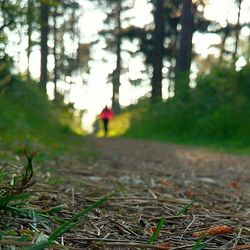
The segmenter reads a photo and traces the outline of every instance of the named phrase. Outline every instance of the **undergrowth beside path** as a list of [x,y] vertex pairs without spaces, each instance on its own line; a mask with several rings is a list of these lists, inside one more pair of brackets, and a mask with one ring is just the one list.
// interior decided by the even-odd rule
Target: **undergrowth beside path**
[[234,67],[225,66],[223,67],[219,66],[215,68],[208,74],[203,74],[196,79],[196,88],[190,88],[184,99],[173,97],[153,105],[148,97],[141,100],[136,104],[123,110],[110,125],[110,136],[122,136],[127,138],[144,139],[159,141],[210,148],[216,150],[249,154],[250,150],[250,108],[249,71],[249,64],[239,71],[235,71]]

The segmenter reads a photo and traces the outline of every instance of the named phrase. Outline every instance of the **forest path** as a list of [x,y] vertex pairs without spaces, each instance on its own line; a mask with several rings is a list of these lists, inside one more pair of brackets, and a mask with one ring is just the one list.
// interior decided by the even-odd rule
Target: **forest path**
[[[75,206],[77,210],[122,187],[123,191],[116,193],[114,197],[88,217],[91,223],[85,222],[81,227],[81,235],[85,240],[81,241],[80,246],[90,247],[101,239],[105,249],[146,249],[139,244],[146,244],[152,233],[151,229],[156,226],[162,216],[168,221],[161,230],[161,234],[155,244],[165,243],[166,249],[192,249],[198,239],[192,237],[192,233],[218,225],[226,225],[233,229],[232,234],[210,237],[204,240],[208,245],[208,249],[244,249],[235,246],[250,245],[250,222],[249,218],[250,196],[249,190],[250,184],[250,157],[218,153],[212,152],[208,150],[149,141],[118,138],[98,138],[90,137],[88,141],[91,148],[99,152],[99,156],[86,163],[76,158],[74,162],[70,160],[70,166],[64,162],[60,171],[69,186],[73,186],[75,191]],[[185,212],[180,216],[176,214],[192,202],[196,202]]]
[[96,149],[100,152],[101,156],[99,160],[115,173],[121,176],[126,175],[136,175],[145,178],[153,178],[156,176],[160,176],[163,178],[172,178],[185,181],[186,180],[197,180],[201,179],[205,182],[213,182],[225,187],[232,184],[234,182],[250,188],[250,157],[221,153],[217,153],[203,149],[157,142],[142,140],[137,140],[118,138],[91,138],[90,140],[94,145]]

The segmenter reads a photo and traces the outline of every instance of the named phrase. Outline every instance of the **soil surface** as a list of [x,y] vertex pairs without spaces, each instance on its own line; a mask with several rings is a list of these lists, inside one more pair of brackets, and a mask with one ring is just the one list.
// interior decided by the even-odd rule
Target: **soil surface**
[[[57,212],[53,215],[65,220],[69,220],[77,213],[96,204],[86,215],[80,217],[81,221],[75,220],[70,231],[64,232],[63,237],[57,237],[58,244],[65,244],[70,250],[85,249],[163,249],[167,250],[186,249],[194,250],[209,249],[250,249],[250,157],[244,156],[217,153],[202,149],[141,140],[131,140],[119,138],[99,138],[89,137],[83,149],[79,149],[81,154],[64,155],[45,166],[40,166],[42,171],[41,181],[32,187],[34,196],[30,204],[41,211],[51,211],[51,207],[66,204],[66,208]],[[21,228],[32,231],[41,232],[48,236],[61,224],[56,221],[34,221],[16,217],[14,226],[12,217],[5,217],[1,221],[2,225],[11,225],[17,229]],[[32,242],[24,243],[16,239],[2,238],[0,246],[29,246]],[[95,203],[109,194],[113,194],[101,204]],[[60,245],[52,244],[49,249],[65,249]],[[158,227],[160,233],[154,233]]]
[[[89,138],[89,143],[98,153],[97,159],[90,161],[87,165],[76,160],[69,169],[64,169],[63,174],[69,185],[74,185],[76,194],[75,203],[75,209],[90,201],[95,201],[107,194],[115,191],[122,187],[109,201],[88,217],[89,222],[82,225],[82,231],[78,235],[78,241],[71,240],[71,244],[78,247],[93,247],[97,249],[147,249],[148,241],[159,222],[161,218],[165,217],[165,222],[158,237],[153,243],[151,249],[250,249],[250,157],[211,152],[207,150],[142,140],[133,140],[117,138]],[[206,231],[207,236],[200,243],[193,233],[217,227],[216,233]],[[220,225],[229,227],[224,232],[218,229]]]
[[144,179],[153,179],[160,176],[164,178],[168,177],[172,179],[177,179],[184,182],[199,181],[206,183],[210,182],[220,186],[229,187],[231,182],[237,182],[241,187],[250,188],[250,157],[218,153],[215,153],[207,150],[162,143],[143,140],[132,140],[116,138],[112,139],[107,138],[101,139],[94,138],[90,141],[96,146],[96,148],[101,154],[100,162],[103,164],[107,163],[107,169],[112,170],[121,177],[128,175],[128,176],[135,175]]

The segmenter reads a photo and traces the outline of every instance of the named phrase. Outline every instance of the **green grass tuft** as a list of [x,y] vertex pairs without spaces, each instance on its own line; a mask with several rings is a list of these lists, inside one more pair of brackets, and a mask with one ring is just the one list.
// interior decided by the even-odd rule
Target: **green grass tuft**
[[165,218],[163,217],[162,217],[159,222],[156,229],[147,242],[147,244],[152,244],[157,238],[159,234],[161,229],[165,222]]
[[108,200],[112,195],[108,196],[107,196],[100,199],[96,202],[82,211],[75,215],[70,219],[64,223],[62,224],[52,232],[47,240],[43,242],[40,242],[29,248],[28,250],[41,250],[47,247],[53,243],[57,238],[73,229],[73,228],[85,218],[87,214],[93,210],[95,208],[99,206]]

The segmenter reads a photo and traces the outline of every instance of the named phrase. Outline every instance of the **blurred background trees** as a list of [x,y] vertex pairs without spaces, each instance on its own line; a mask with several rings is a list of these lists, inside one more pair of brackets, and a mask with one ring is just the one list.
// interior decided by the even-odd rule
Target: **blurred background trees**
[[[193,47],[193,33],[211,33],[219,35],[221,42],[215,45],[217,49],[216,61],[221,62],[225,60],[234,63],[244,54],[243,49],[247,50],[246,45],[247,41],[240,38],[241,30],[248,30],[249,22],[241,21],[242,6],[247,2],[243,0],[232,0],[231,3],[235,10],[235,23],[227,19],[227,24],[222,25],[215,20],[207,20],[204,10],[210,4],[210,0],[196,1],[151,0],[146,4],[151,5],[153,22],[142,27],[138,27],[133,24],[134,13],[130,11],[134,6],[134,0],[123,0],[115,1],[111,0],[101,1],[90,1],[103,11],[105,15],[103,29],[98,34],[105,39],[106,49],[115,55],[115,63],[114,68],[109,77],[113,87],[112,101],[114,109],[120,110],[119,95],[121,80],[121,76],[127,72],[122,56],[122,50],[129,50],[129,46],[123,47],[123,40],[137,42],[137,51],[143,53],[145,57],[141,57],[142,63],[145,63],[148,69],[148,77],[151,88],[151,99],[152,103],[162,100],[162,80],[168,80],[169,91],[177,97],[183,90],[183,96],[187,95],[191,65],[195,64],[198,71],[203,69],[198,67],[196,59],[200,57]],[[33,47],[40,45],[40,86],[45,89],[48,81],[54,81],[55,97],[58,79],[65,80],[66,76],[81,75],[83,69],[89,74],[88,62],[91,58],[91,48],[93,44],[87,42],[82,44],[81,34],[84,34],[84,27],[79,27],[79,21],[84,12],[84,3],[74,0],[63,1],[59,0],[1,0],[1,17],[0,21],[1,43],[1,60],[11,56],[4,48],[14,40],[28,40],[26,50],[28,63],[26,75],[27,79],[31,79],[30,68],[30,57]],[[48,72],[48,57],[52,65]],[[203,64],[209,58],[205,58]]]
[[[223,94],[221,90],[221,79],[216,80],[209,75],[218,75],[214,68],[224,68],[228,73],[233,72],[237,75],[240,70],[247,72],[250,52],[249,39],[250,35],[249,20],[242,14],[245,10],[250,8],[248,0],[228,0],[232,13],[228,14],[226,20],[220,20],[207,15],[212,0],[146,0],[144,6],[151,9],[151,13],[145,13],[145,23],[140,25],[134,21],[138,15],[144,15],[144,8],[135,13],[135,0],[83,0],[0,0],[0,71],[1,89],[13,80],[13,75],[32,82],[34,77],[31,68],[40,68],[39,85],[42,91],[49,94],[49,98],[55,101],[74,102],[68,98],[74,91],[74,84],[87,85],[90,77],[94,74],[93,67],[98,58],[102,57],[103,63],[109,64],[109,71],[105,80],[112,85],[111,99],[113,108],[116,113],[121,112],[121,96],[125,95],[122,86],[131,85],[138,90],[144,86],[150,86],[148,96],[152,107],[163,100],[169,102],[176,100],[180,103],[187,103],[194,97],[201,102],[205,102],[204,110],[209,110],[209,102],[216,102],[219,92],[221,97],[234,90],[240,101],[245,98],[240,95],[240,87],[223,82]],[[87,15],[87,6],[94,6],[102,16],[103,24],[98,30],[93,30],[94,38],[86,39],[85,32],[92,24],[95,17],[90,17],[88,22],[81,22],[82,18]],[[211,41],[206,51],[199,49],[203,43],[207,43],[206,38]],[[214,79],[215,83],[208,82],[204,87],[204,79]],[[132,76],[131,70],[138,68],[136,76]],[[126,99],[131,99],[129,90],[126,94]],[[49,88],[53,88],[53,94],[49,93]],[[99,51],[105,51],[105,56]]]

